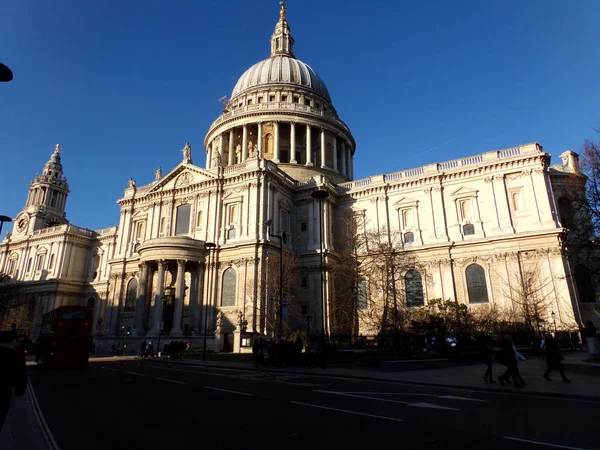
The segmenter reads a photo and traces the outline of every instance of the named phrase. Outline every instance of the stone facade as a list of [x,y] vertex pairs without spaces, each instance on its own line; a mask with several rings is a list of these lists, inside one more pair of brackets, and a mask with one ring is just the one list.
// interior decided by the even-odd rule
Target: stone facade
[[[181,164],[164,174],[159,167],[152,183],[140,187],[131,178],[119,203],[121,210],[118,226],[94,231],[69,224],[65,213],[68,185],[63,175],[58,145],[42,175],[33,180],[24,210],[16,217],[13,230],[0,244],[0,271],[35,301],[33,337],[37,335],[42,314],[62,304],[94,305],[97,342],[107,346],[129,329],[137,340],[157,338],[162,324],[169,339],[193,340],[208,335],[219,347],[236,332],[273,334],[274,290],[268,280],[273,276],[268,257],[278,257],[281,251],[296,258],[301,280],[292,297],[302,316],[312,315],[314,328],[334,329],[336,293],[331,268],[338,264],[339,225],[348,214],[362,217],[364,228],[378,228],[397,249],[415,256],[419,267],[397,272],[398,280],[422,279],[422,302],[436,298],[456,300],[477,309],[482,303],[505,306],[514,301],[511,288],[526,266],[535,267],[548,282],[542,290],[561,328],[576,329],[586,314],[593,315],[597,307],[596,297],[583,299],[571,267],[573,261],[565,247],[564,213],[557,208],[567,186],[583,186],[576,153],[564,152],[562,164],[549,167],[550,156],[536,143],[482,153],[450,161],[354,180],[353,156],[357,147],[348,127],[339,119],[326,87],[312,68],[295,58],[290,30],[283,9],[271,40],[271,57],[252,66],[238,81],[222,115],[211,125],[205,139],[206,158],[204,168],[194,164],[191,145],[184,145]],[[324,288],[325,315],[321,310],[321,218],[323,222]],[[310,195],[318,188],[330,194],[322,203]],[[286,332],[300,325],[287,319]],[[360,332],[374,332],[363,320]],[[370,299],[377,303],[378,293],[368,290]]]

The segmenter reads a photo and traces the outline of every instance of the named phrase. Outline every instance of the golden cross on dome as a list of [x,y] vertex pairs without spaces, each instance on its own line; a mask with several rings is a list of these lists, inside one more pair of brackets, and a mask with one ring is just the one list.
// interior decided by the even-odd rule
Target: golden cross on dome
[[283,0],[279,2],[281,6],[280,15],[280,20],[285,20],[286,18],[286,10],[285,3]]

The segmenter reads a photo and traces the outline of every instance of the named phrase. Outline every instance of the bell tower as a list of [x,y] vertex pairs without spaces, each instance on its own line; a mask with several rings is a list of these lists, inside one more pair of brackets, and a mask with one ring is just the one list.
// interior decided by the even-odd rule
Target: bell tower
[[46,228],[68,223],[65,212],[66,202],[69,191],[67,180],[63,175],[63,167],[61,163],[60,149],[60,145],[57,144],[54,151],[49,160],[45,165],[41,175],[37,175],[32,181],[29,186],[29,193],[25,207],[23,211],[17,218],[15,225],[15,232],[31,232],[42,228]]

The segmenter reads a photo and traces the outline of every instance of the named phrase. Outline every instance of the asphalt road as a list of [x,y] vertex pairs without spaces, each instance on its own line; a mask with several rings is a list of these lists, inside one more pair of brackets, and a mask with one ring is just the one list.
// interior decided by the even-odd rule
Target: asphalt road
[[61,450],[197,448],[208,449],[278,449],[394,447],[405,449],[476,448],[495,449],[573,448],[590,449],[600,447],[597,420],[600,415],[600,402],[535,396],[522,392],[493,393],[441,387],[435,388],[388,382],[246,370],[209,368],[164,364],[151,361],[96,362],[86,369],[35,369],[30,378],[47,423]]

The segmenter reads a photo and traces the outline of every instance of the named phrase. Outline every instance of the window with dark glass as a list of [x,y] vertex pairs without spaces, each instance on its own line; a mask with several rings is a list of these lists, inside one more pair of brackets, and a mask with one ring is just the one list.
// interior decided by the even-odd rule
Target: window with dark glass
[[301,279],[301,287],[307,287],[307,277],[303,276]]
[[302,232],[306,232],[307,230],[307,223],[305,222],[301,222],[301,230]]
[[190,218],[191,204],[184,204],[177,207],[176,216],[176,226],[175,235],[181,235],[189,233]]
[[485,271],[479,264],[472,264],[467,267],[466,272],[467,289],[468,291],[469,303],[473,304],[476,303],[487,303],[489,302],[486,282]]
[[404,234],[404,243],[413,243],[414,241],[414,233],[412,232],[408,232]]
[[368,308],[367,291],[367,283],[366,279],[361,277],[358,281],[358,285],[357,308],[360,310],[364,310]]
[[134,278],[128,282],[124,311],[127,312],[135,311],[135,307],[137,295],[137,290],[138,284],[137,280]]
[[584,265],[577,265],[574,270],[575,278],[575,282],[580,303],[581,302],[595,302],[596,300],[590,272],[588,268]]
[[475,233],[475,228],[473,224],[467,224],[463,226],[463,235],[467,236],[468,235],[474,235]]
[[424,298],[423,291],[422,278],[420,272],[416,270],[409,270],[405,276],[405,280],[406,298],[407,306],[412,307],[424,306]]
[[236,306],[236,300],[235,296],[236,292],[236,274],[234,268],[229,268],[223,273],[222,288],[222,297],[221,306]]

